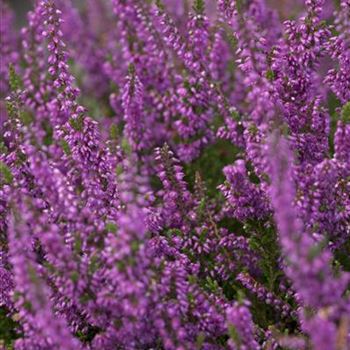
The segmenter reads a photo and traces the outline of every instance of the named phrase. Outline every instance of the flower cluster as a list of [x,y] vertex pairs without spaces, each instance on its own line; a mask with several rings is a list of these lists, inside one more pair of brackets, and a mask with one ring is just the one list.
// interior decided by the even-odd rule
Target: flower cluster
[[132,0],[33,0],[21,31],[10,1],[0,0],[1,21],[0,28],[0,348],[23,350],[153,350],[256,350],[261,349],[350,350],[350,5],[350,1],[204,0],[183,1],[165,0],[146,1]]

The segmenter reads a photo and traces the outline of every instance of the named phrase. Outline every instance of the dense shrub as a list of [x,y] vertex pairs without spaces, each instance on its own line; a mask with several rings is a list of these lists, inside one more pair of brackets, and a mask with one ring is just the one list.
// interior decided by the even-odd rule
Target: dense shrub
[[348,0],[333,1],[202,0],[188,1],[86,0],[80,6],[70,0],[33,0],[33,10],[27,14],[27,24],[20,32],[14,29],[15,17],[8,4],[1,0],[0,213],[0,347],[28,350],[125,349],[204,350],[225,349],[240,350],[279,349],[350,350],[350,4]]

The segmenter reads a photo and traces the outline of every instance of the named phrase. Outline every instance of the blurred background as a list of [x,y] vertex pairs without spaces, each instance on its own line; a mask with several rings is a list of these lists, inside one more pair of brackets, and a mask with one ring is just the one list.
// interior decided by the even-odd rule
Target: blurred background
[[6,1],[6,0],[4,1],[11,6],[14,10],[16,15],[16,20],[17,26],[21,26],[25,23],[26,19],[26,14],[31,7],[31,1],[29,0],[10,0]]
[[[301,12],[299,11],[303,8],[304,0],[265,0],[272,8],[277,9],[282,19],[293,18],[297,14]],[[17,21],[17,26],[20,27],[26,22],[26,14],[31,7],[33,0],[4,0],[15,10]],[[182,7],[187,9],[191,7],[192,0],[162,0],[167,4],[168,8],[174,11]],[[207,12],[208,17],[215,16],[216,0],[206,0]],[[339,0],[329,0],[325,2],[325,12],[329,14],[333,12],[334,8],[334,5],[338,6]],[[83,4],[89,0],[71,0],[77,4]],[[107,0],[100,0],[105,1]]]

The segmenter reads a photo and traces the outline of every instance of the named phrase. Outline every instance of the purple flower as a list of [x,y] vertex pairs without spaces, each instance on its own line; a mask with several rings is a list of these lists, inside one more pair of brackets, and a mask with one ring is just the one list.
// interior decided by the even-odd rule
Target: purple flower
[[271,0],[229,1],[184,1],[88,0],[75,7],[72,0],[36,0],[19,35],[11,9],[0,0],[1,20],[0,117],[0,324],[5,326],[0,346],[24,350],[75,349],[253,350],[285,347],[345,350],[350,342],[349,255],[350,219],[349,0],[343,0],[336,6],[322,0],[308,0],[291,4]]

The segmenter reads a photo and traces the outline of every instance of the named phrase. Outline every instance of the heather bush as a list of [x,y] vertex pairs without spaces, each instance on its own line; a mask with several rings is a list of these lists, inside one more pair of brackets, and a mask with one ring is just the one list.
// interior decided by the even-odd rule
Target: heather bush
[[312,350],[350,350],[350,0],[269,1],[265,0],[83,0],[33,0],[24,26],[20,31],[10,2],[1,0],[0,131],[0,348],[22,350],[200,350]]

